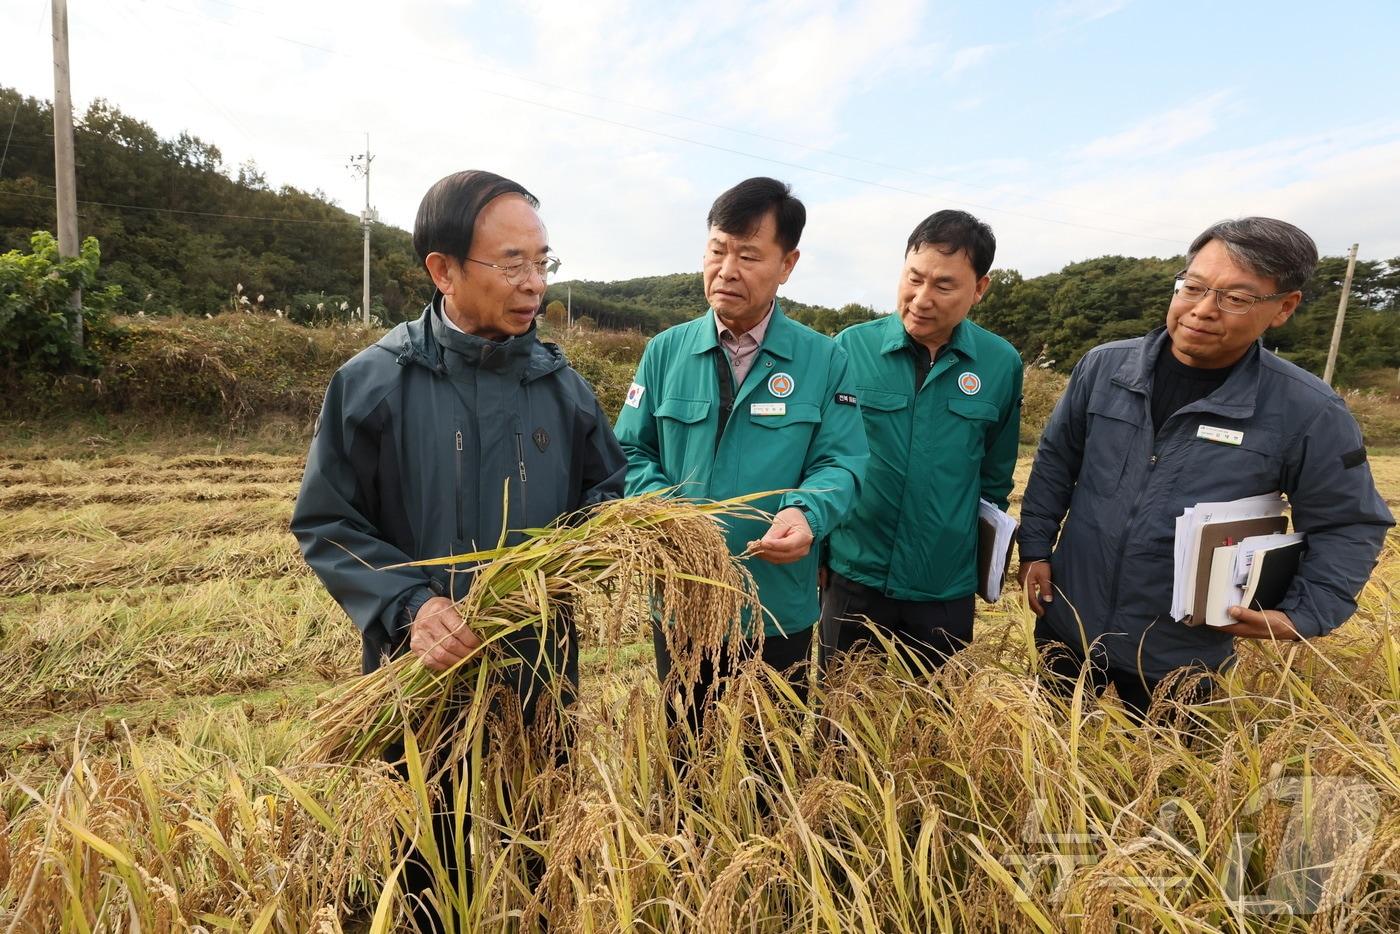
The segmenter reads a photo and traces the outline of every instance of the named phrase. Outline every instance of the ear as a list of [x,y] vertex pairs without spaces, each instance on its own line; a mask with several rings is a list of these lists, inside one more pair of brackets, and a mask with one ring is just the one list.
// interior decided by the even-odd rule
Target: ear
[[428,254],[424,261],[429,275],[437,289],[445,295],[451,294],[454,288],[454,282],[452,274],[460,264],[442,252],[433,252]]
[[990,275],[984,275],[978,281],[975,288],[975,292],[973,304],[975,305],[980,302],[985,295],[990,285]]
[[1279,327],[1286,323],[1292,316],[1301,302],[1302,296],[1301,291],[1295,291],[1286,296],[1282,300],[1278,311],[1269,322],[1268,327],[1273,328]]
[[800,256],[800,250],[794,249],[783,257],[780,284],[785,284],[792,272]]

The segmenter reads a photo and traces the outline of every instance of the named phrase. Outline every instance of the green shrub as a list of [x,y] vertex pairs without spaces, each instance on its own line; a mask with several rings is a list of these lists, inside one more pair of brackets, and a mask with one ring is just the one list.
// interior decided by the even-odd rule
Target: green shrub
[[[100,355],[93,349],[102,345],[110,330],[108,309],[121,293],[116,285],[93,291],[100,259],[99,241],[89,236],[81,245],[79,257],[62,258],[53,234],[38,230],[30,236],[30,253],[15,250],[0,254],[0,379],[9,389],[44,381],[38,377],[92,369]],[[74,346],[70,330],[70,295],[77,289],[84,289],[82,314],[87,338],[84,348]]]

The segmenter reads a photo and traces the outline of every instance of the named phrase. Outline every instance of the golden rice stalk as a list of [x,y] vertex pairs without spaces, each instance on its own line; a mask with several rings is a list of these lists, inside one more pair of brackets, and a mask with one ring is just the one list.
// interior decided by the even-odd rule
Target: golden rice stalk
[[[729,553],[720,523],[725,516],[758,517],[749,497],[719,502],[700,502],[673,498],[660,493],[608,502],[588,512],[580,522],[539,530],[517,545],[416,563],[470,568],[474,580],[458,608],[484,644],[479,652],[445,672],[435,674],[409,653],[331,694],[313,717],[320,739],[307,753],[306,762],[361,762],[377,756],[411,724],[419,749],[433,749],[452,721],[465,710],[460,696],[484,686],[483,674],[493,666],[522,662],[504,657],[500,642],[529,627],[543,631],[581,595],[605,587],[618,607],[649,593],[659,618],[676,622],[667,628],[678,677],[692,676],[705,654],[716,652],[726,639],[743,637],[742,619],[760,612],[749,573]],[[614,614],[601,636],[604,646],[617,645],[625,614]]]

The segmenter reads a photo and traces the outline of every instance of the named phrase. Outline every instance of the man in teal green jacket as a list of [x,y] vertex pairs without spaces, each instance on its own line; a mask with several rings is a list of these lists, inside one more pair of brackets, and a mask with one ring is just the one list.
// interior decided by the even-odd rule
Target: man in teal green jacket
[[1011,344],[965,318],[987,290],[996,243],[990,227],[965,212],[944,210],[925,218],[909,237],[897,292],[897,313],[848,328],[836,340],[847,351],[872,457],[855,510],[831,534],[821,622],[823,668],[829,658],[873,640],[870,625],[894,641],[910,670],[931,670],[971,640],[977,579],[978,503],[980,497],[1005,510],[1017,454],[1023,375],[1021,359]]
[[[676,487],[676,495],[715,500],[764,491],[788,490],[754,504],[776,516],[770,525],[760,520],[730,519],[726,534],[731,553],[742,556],[757,586],[765,618],[744,620],[749,633],[763,625],[763,661],[790,673],[796,687],[820,611],[817,586],[818,546],[856,500],[868,455],[860,414],[847,375],[847,356],[832,340],[784,316],[775,296],[797,262],[806,209],[785,184],[765,177],[744,181],[718,197],[711,209],[702,278],[710,309],[703,316],[665,331],[649,341],[615,427],[628,461],[627,495]],[[697,683],[683,686],[681,707],[695,730],[701,723],[705,701],[735,661],[754,652],[748,641],[728,648],[717,665],[703,665]],[[654,632],[659,675],[665,684],[672,666],[664,631],[659,623]]]

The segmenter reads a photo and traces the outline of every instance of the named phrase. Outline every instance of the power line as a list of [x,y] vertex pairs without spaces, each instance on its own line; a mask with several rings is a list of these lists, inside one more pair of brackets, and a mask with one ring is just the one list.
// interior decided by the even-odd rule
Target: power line
[[[1164,237],[1033,214],[956,198],[942,198],[929,193],[723,146],[594,114],[486,88],[474,88],[473,93],[484,94],[658,137],[841,180],[931,200],[946,200],[976,209],[1039,222],[1178,245],[1179,237]],[[591,93],[441,56],[431,56],[442,62],[500,75],[550,88],[652,112],[700,125],[746,135],[870,165],[989,190],[1002,189],[968,183],[819,148],[796,142],[693,118],[684,115],[613,99]],[[291,37],[259,29],[257,34],[330,55],[358,60],[358,56]],[[176,12],[199,17],[226,27],[248,31],[248,27],[197,11],[162,3],[166,7]],[[1086,208],[1027,195],[1017,196],[1073,209],[1151,223],[1147,219]],[[236,9],[249,9],[230,3],[225,4]]]

